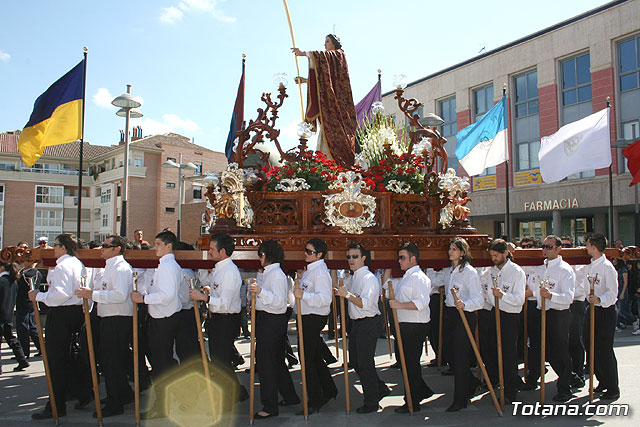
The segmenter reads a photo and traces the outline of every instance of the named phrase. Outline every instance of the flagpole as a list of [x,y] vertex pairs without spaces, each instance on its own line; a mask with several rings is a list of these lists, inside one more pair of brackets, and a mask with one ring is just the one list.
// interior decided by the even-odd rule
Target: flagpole
[[81,218],[82,196],[83,170],[83,153],[84,135],[85,115],[86,93],[86,81],[87,59],[88,48],[84,46],[83,51],[84,60],[83,58],[83,77],[82,100],[81,139],[80,137],[79,159],[79,168],[78,191],[77,228],[76,236],[80,239],[81,231]]
[[[614,231],[613,212],[613,192],[612,171],[612,167],[613,161],[609,166],[609,234],[609,245],[613,248]],[[608,111],[607,113],[609,116],[610,110],[610,97],[606,97],[606,103]],[[616,153],[617,155],[617,148]]]
[[[292,40],[293,48],[296,48],[296,45],[294,33],[290,16],[288,5],[286,0],[283,0],[283,2],[286,14],[289,27]],[[298,78],[298,84],[300,98],[300,102],[302,117],[302,121],[305,122],[305,114],[302,89],[302,84]],[[298,58],[299,57],[295,56],[297,75],[300,79],[300,70],[299,65]]]
[[[505,139],[505,180],[506,184],[505,189],[505,232],[507,237],[507,241],[511,241],[510,211],[510,201],[509,178],[509,140],[510,134],[508,130],[508,114],[507,117],[507,136]],[[503,84],[503,97],[507,96],[506,95],[506,83]]]

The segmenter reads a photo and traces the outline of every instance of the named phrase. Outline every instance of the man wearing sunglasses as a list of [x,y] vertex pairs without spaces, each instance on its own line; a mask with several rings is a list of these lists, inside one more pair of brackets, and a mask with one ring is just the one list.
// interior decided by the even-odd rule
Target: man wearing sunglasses
[[133,289],[133,269],[123,256],[126,248],[126,239],[116,235],[110,235],[101,246],[101,257],[107,261],[99,283],[94,283],[94,289],[87,287],[82,287],[76,290],[76,295],[81,298],[91,299],[98,303],[97,314],[100,319],[100,349],[102,354],[101,363],[104,375],[107,394],[107,401],[106,406],[102,408],[102,417],[108,417],[124,413],[123,405],[132,401],[132,392],[127,379],[127,374],[129,363],[129,337],[132,331],[133,304],[129,296]]
[[544,261],[544,265],[540,267],[542,271],[541,277],[549,282],[544,286],[540,286],[538,297],[538,306],[540,310],[542,297],[547,300],[545,305],[547,320],[546,338],[550,341],[547,353],[551,365],[558,377],[556,385],[557,393],[552,400],[556,402],[566,402],[572,398],[570,384],[572,365],[569,350],[569,329],[571,322],[571,313],[569,309],[574,299],[575,287],[575,278],[573,270],[569,264],[565,262],[559,254],[562,246],[562,241],[558,236],[550,235],[545,238],[542,246]]

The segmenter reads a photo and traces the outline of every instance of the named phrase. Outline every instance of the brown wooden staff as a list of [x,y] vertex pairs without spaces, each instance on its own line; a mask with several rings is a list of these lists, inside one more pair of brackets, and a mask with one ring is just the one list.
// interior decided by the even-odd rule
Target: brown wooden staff
[[[306,367],[304,350],[303,331],[300,299],[296,297],[296,311],[298,335],[298,346],[299,358],[301,365],[302,388],[303,402],[303,407],[304,419],[308,421],[308,397],[306,379]],[[295,289],[299,289],[299,279],[296,278],[295,283]]]
[[[496,322],[497,348],[498,364],[498,368],[500,388],[500,402],[501,408],[504,408],[505,401],[504,382],[503,362],[502,347],[502,338],[501,329],[499,301],[499,297],[494,295],[494,303]],[[494,289],[498,287],[499,277],[491,276],[494,284]]]
[[[200,348],[201,358],[202,358],[203,368],[212,416],[213,418],[215,415],[215,406],[213,390],[209,368],[209,363],[205,349],[204,340],[202,329],[201,318],[199,307],[199,301],[195,299],[192,299],[194,307],[194,315]],[[191,277],[189,281],[191,289],[195,289],[195,280]],[[252,324],[252,331],[253,329],[253,322]]]
[[[592,402],[594,398],[594,372],[595,330],[595,303],[590,300],[590,320],[589,325],[590,329],[589,356],[589,401]],[[587,279],[590,285],[590,296],[594,296],[594,287],[596,282],[598,281],[597,274],[594,276],[587,275]]]
[[[255,334],[256,326],[255,328],[256,308],[256,291],[251,291],[251,320],[250,343],[250,391],[249,396],[250,400],[249,405],[249,410],[250,424],[253,425],[254,421],[255,384]],[[252,284],[255,284],[256,280],[252,278]]]
[[[346,314],[344,297],[340,297],[341,323],[342,332],[343,358],[344,377],[345,389],[345,394],[346,414],[349,415],[350,411],[350,400],[348,370],[347,344],[346,329]],[[343,282],[344,281],[340,280],[339,286],[342,287],[343,286]]]
[[[545,388],[546,354],[546,298],[541,298],[541,348],[540,379],[540,402],[543,406],[545,402]],[[545,288],[548,283],[548,279],[540,279],[540,285],[541,289],[545,289]]]
[[524,343],[524,378],[526,379],[528,372],[528,343],[527,345],[528,337],[528,300],[529,299],[525,298],[524,307],[523,305],[524,325],[523,339]]
[[442,338],[443,332],[443,322],[444,302],[445,298],[443,293],[440,293],[439,310],[439,324],[438,345],[437,362],[437,366],[440,370],[442,366],[442,350],[443,336]]
[[[405,359],[400,327],[397,315],[397,309],[392,308],[393,315],[399,354],[403,378],[407,403],[409,410],[410,415],[413,415],[413,408],[412,399],[408,377]],[[395,300],[392,282],[390,280],[388,284],[390,295],[390,300]]]
[[[477,345],[475,341],[469,325],[463,310],[464,309],[456,307],[458,311],[468,336],[470,342],[476,356],[478,366],[481,370],[484,376],[493,401],[495,407],[499,415],[502,416],[503,415],[502,408],[497,398],[492,385],[489,377],[486,371],[486,368],[481,356]],[[452,294],[455,302],[457,302],[458,298],[454,288],[450,290]]]
[[[140,424],[140,395],[139,372],[139,347],[138,342],[139,338],[138,321],[138,304],[133,301],[133,322],[132,327],[133,335],[133,359],[134,381],[134,406],[135,426],[138,427]],[[134,271],[132,281],[132,287],[134,292],[137,292],[137,283],[138,273]]]
[[[39,341],[45,373],[49,396],[50,404],[55,427],[59,425],[59,417],[54,394],[50,370],[45,342],[39,308],[37,301],[31,301],[34,308],[36,325],[37,327]],[[28,280],[31,291],[34,289],[34,282],[35,278],[24,277]]]
[[[87,298],[83,298],[83,303],[86,333],[87,337],[87,343],[89,354],[89,359],[91,371],[93,389],[94,399],[95,399],[96,413],[99,426],[103,426],[102,415],[102,411],[100,401],[99,386],[96,367],[91,325],[89,307]],[[84,288],[86,285],[86,277],[82,275],[81,281]]]

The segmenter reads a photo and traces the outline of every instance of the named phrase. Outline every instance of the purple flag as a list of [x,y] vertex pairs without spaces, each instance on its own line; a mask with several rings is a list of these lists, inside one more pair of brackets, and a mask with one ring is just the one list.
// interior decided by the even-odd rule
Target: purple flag
[[381,101],[381,83],[379,78],[377,82],[374,86],[370,91],[355,107],[357,118],[358,128],[364,127],[364,119],[370,115],[372,108],[372,103]]

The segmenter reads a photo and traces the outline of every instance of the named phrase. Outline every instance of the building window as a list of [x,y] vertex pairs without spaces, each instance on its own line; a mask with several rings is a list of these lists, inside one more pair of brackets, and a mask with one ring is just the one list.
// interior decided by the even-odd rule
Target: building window
[[62,227],[62,211],[54,209],[35,209],[35,226],[39,228],[46,227],[53,227],[55,228]]
[[515,78],[515,117],[518,118],[538,114],[539,109],[538,104],[537,75],[537,71],[532,71],[516,77]]
[[3,204],[4,202],[4,184],[0,184],[0,204]]
[[133,162],[134,166],[139,167],[143,167],[144,165],[144,159],[140,157],[134,157]]
[[592,99],[590,64],[590,55],[587,53],[561,62],[562,80],[562,105],[566,106],[589,101]]
[[173,213],[175,212],[175,208],[171,207],[166,207],[165,210],[166,213]]
[[48,186],[36,185],[36,204],[63,205],[63,196],[64,188],[61,186]]
[[440,127],[440,131],[442,136],[447,138],[448,142],[445,146],[445,150],[448,156],[448,166],[458,172],[458,161],[455,155],[455,150],[457,142],[455,136],[457,132],[456,97],[451,97],[438,102],[440,117],[445,121]]
[[175,183],[169,182],[166,183],[166,188],[168,189],[172,189],[176,187]]
[[493,84],[492,84],[473,90],[474,112],[474,122],[476,122],[488,111],[492,108],[494,104],[493,99]]
[[202,175],[202,163],[200,162],[194,162],[192,163],[196,166],[196,170],[194,170],[194,175]]
[[534,169],[539,167],[538,153],[540,148],[540,142],[539,141],[535,142],[524,143],[518,144],[518,170],[525,170]]
[[109,225],[109,215],[105,213],[106,214],[102,214],[102,227],[108,227]]
[[121,195],[121,186],[119,185],[118,184],[117,189],[116,194],[117,192],[117,197],[120,197]]
[[618,43],[619,73],[619,77],[620,91],[623,92],[629,90],[640,88],[640,36],[636,36],[634,37]]
[[111,203],[111,190],[110,188],[108,189],[103,189],[101,193],[101,204]]
[[7,163],[0,163],[0,170],[7,170],[14,171],[16,170],[16,166],[15,164]]
[[202,198],[202,187],[197,186],[199,187],[193,187],[193,199],[201,200]]

